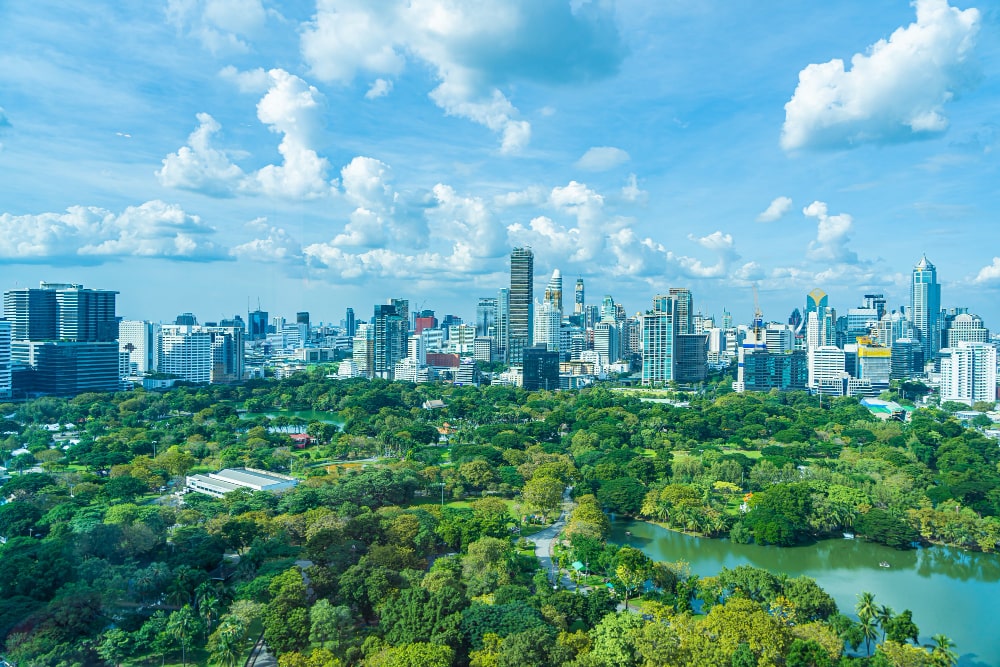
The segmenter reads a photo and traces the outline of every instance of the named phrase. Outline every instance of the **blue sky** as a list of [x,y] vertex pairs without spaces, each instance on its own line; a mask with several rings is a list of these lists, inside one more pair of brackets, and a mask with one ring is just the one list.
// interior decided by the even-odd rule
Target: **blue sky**
[[827,291],[838,310],[857,306],[865,292],[883,291],[893,308],[908,302],[909,270],[925,251],[938,268],[945,306],[965,306],[1000,327],[1000,229],[997,225],[1000,71],[997,7],[942,0],[844,0],[834,3],[790,3],[767,0],[639,1],[317,0],[174,0],[125,3],[36,1],[0,5],[0,285],[5,289],[50,280],[118,290],[121,316],[165,321],[190,310],[206,321],[246,311],[248,302],[287,318],[308,309],[315,320],[339,321],[348,305],[364,317],[388,297],[410,298],[412,306],[472,317],[476,299],[506,285],[510,247],[533,246],[538,290],[559,267],[570,290],[577,275],[584,277],[590,303],[610,293],[632,313],[647,308],[652,295],[673,286],[692,289],[697,310],[719,316],[726,306],[740,322],[752,316],[751,284],[757,283],[766,318],[783,321],[814,286]]

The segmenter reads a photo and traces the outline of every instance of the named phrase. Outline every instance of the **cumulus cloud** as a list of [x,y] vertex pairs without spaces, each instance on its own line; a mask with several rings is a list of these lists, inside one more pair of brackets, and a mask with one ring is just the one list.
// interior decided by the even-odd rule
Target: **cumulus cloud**
[[97,207],[72,206],[62,213],[14,216],[7,213],[0,215],[0,255],[6,262],[62,262],[95,263],[126,257],[160,258],[196,261],[216,260],[224,257],[221,249],[207,238],[216,232],[198,217],[187,213],[178,206],[152,200],[141,205],[129,207],[119,214]]
[[980,269],[976,277],[974,278],[973,283],[981,285],[993,285],[1000,284],[1000,257],[994,257],[991,264]]
[[188,136],[188,143],[162,160],[163,167],[155,173],[162,184],[168,187],[190,190],[221,197],[232,196],[241,186],[246,176],[240,167],[231,162],[226,152],[212,147],[212,137],[222,128],[208,113],[198,113],[199,126]]
[[482,198],[459,195],[452,187],[438,183],[433,189],[434,206],[426,212],[434,231],[456,246],[463,246],[470,257],[477,258],[499,257],[507,251],[504,229]]
[[589,171],[604,171],[612,169],[629,161],[630,157],[627,152],[619,148],[609,146],[591,147],[579,158],[575,164],[576,167]]
[[781,196],[774,199],[764,211],[757,216],[756,220],[759,222],[773,222],[780,219],[791,210],[793,202],[791,198],[785,196]]
[[840,263],[853,264],[858,263],[858,257],[856,253],[848,248],[849,236],[853,223],[852,215],[847,214],[829,215],[827,204],[819,201],[815,201],[803,209],[803,214],[818,221],[817,238],[809,244],[807,255],[810,259]]
[[236,246],[230,251],[231,255],[239,259],[247,259],[253,261],[269,263],[282,263],[294,261],[301,261],[303,255],[300,244],[282,228],[268,225],[266,218],[259,218],[246,225],[259,233],[263,232],[263,236]]
[[973,74],[970,59],[980,24],[980,12],[973,8],[962,11],[949,5],[947,0],[914,0],[917,16],[915,23],[897,29],[887,40],[878,40],[866,53],[853,55],[849,70],[839,58],[820,64],[810,64],[800,72],[798,85],[791,99],[785,106],[786,115],[780,144],[787,150],[847,146],[870,142],[906,141],[942,132],[949,126],[944,106],[968,83]]
[[[327,180],[328,162],[311,147],[321,111],[322,99],[317,89],[300,78],[280,69],[273,69],[266,73],[267,91],[257,105],[258,119],[274,133],[283,135],[277,149],[284,159],[280,165],[265,165],[255,172],[248,174],[230,160],[230,152],[212,147],[212,139],[222,128],[209,114],[198,114],[199,126],[188,138],[188,144],[163,159],[163,167],[155,173],[163,185],[196,191],[213,196],[233,196],[238,193],[259,194],[283,198],[312,199],[332,194],[332,183]],[[259,71],[244,73],[225,70],[224,75],[248,90],[262,84]]]
[[202,42],[203,46],[213,52],[246,52],[250,50],[246,39],[255,35],[265,24],[267,13],[260,0],[168,0],[166,11],[168,21],[181,30],[186,30]]
[[457,3],[446,0],[386,0],[377,4],[361,0],[318,0],[316,14],[302,32],[301,50],[314,75],[325,81],[349,83],[360,75],[389,79],[400,74],[410,59],[433,71],[439,83],[430,93],[431,99],[449,115],[462,117],[487,127],[501,137],[501,152],[514,153],[524,148],[530,139],[531,127],[501,89],[520,80],[548,83],[580,82],[607,76],[616,71],[624,54],[611,7],[603,3],[538,2],[526,0],[497,3],[484,0]]
[[387,96],[391,91],[393,87],[392,81],[381,78],[377,78],[371,85],[365,95],[365,99],[372,100]]

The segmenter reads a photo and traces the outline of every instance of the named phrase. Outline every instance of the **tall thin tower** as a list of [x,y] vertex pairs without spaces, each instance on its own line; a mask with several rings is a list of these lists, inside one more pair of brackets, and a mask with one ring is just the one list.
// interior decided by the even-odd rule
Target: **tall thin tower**
[[523,349],[531,344],[533,331],[533,253],[530,247],[517,247],[511,251],[511,263],[509,305],[508,361],[512,364],[521,364],[523,357]]
[[940,286],[937,281],[936,267],[923,255],[919,262],[913,267],[911,289],[911,307],[910,316],[914,327],[919,333],[925,360],[931,360],[940,348],[940,332],[938,323],[941,307]]

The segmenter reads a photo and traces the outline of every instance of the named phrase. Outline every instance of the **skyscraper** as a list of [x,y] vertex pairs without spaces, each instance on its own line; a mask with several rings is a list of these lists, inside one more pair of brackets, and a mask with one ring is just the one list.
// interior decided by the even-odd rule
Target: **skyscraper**
[[152,322],[137,320],[122,320],[119,325],[119,351],[129,355],[130,373],[140,375],[157,371],[157,343],[160,331],[160,325]]
[[576,281],[575,290],[574,315],[582,315],[584,311],[585,301],[585,295],[584,282],[582,278],[578,278]]
[[510,292],[509,288],[500,288],[498,292],[497,303],[496,334],[496,338],[497,356],[499,360],[509,362],[508,352],[509,344],[510,312]]
[[477,306],[475,327],[476,327],[476,337],[485,337],[491,335],[491,329],[495,330],[497,315],[497,297],[480,297]]
[[978,401],[996,403],[997,361],[996,347],[986,343],[970,342],[961,341],[954,347],[942,349],[940,394],[942,402],[949,401],[959,402],[971,406]]
[[937,281],[936,268],[924,255],[918,263],[913,267],[911,289],[911,306],[910,317],[919,336],[924,353],[925,360],[931,360],[940,348],[940,334],[938,323],[941,307],[941,299],[940,286]]
[[804,316],[807,321],[808,319],[808,314],[811,312],[816,312],[821,308],[828,307],[828,296],[824,291],[818,288],[815,288],[807,294],[806,299],[805,313]]
[[408,338],[408,325],[394,304],[375,305],[374,316],[374,353],[373,357],[374,365],[374,375],[386,379],[394,379],[395,364],[407,356]]
[[258,340],[262,340],[267,337],[268,319],[268,312],[259,309],[254,311],[250,311],[248,314],[249,329],[248,330],[249,339],[254,341]]
[[524,348],[529,347],[533,331],[533,253],[530,247],[512,249],[511,258],[509,309],[508,363],[519,365],[522,361]]
[[345,334],[349,337],[353,338],[357,329],[357,324],[353,308],[347,307],[345,315]]
[[12,397],[12,378],[11,355],[11,327],[8,321],[0,319],[0,398],[4,399]]
[[115,312],[115,291],[86,289],[82,285],[42,282],[37,289],[25,288],[7,291],[4,295],[4,316],[11,324],[11,357],[18,370],[13,375],[14,390],[18,393],[73,395],[87,391],[113,391],[120,387],[118,338],[118,324]]
[[555,269],[546,288],[544,295],[544,302],[550,304],[553,310],[557,311],[561,316],[563,311],[562,300],[562,278],[559,269]]
[[674,379],[674,348],[676,328],[674,313],[675,301],[670,296],[658,295],[653,298],[653,308],[642,316],[642,337],[643,345],[642,368],[642,384],[648,386],[664,386]]
[[669,288],[669,296],[675,300],[674,309],[675,325],[677,334],[690,334],[694,333],[692,320],[693,310],[693,298],[690,290],[686,288]]

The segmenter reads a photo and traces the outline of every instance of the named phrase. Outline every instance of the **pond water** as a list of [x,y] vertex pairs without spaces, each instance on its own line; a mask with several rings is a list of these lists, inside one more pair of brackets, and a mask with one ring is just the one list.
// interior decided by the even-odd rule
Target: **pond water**
[[[853,617],[858,592],[867,591],[874,593],[877,604],[890,606],[897,613],[909,608],[920,631],[922,643],[931,643],[931,634],[943,633],[957,643],[955,650],[960,656],[959,665],[966,667],[1000,665],[1000,623],[996,614],[1000,587],[1000,556],[936,546],[906,551],[900,551],[858,539],[832,539],[805,546],[781,547],[736,544],[725,540],[692,537],[641,521],[617,520],[612,523],[610,542],[638,548],[655,560],[689,562],[693,573],[702,576],[716,575],[723,567],[731,568],[745,564],[792,576],[809,575],[835,599],[840,610]],[[880,566],[883,561],[889,564],[888,569]]]
[[263,416],[273,419],[280,416],[291,417],[297,417],[305,420],[306,423],[313,421],[343,426],[344,422],[337,413],[312,410],[274,410],[261,413],[240,413],[241,418],[246,419],[257,418]]

